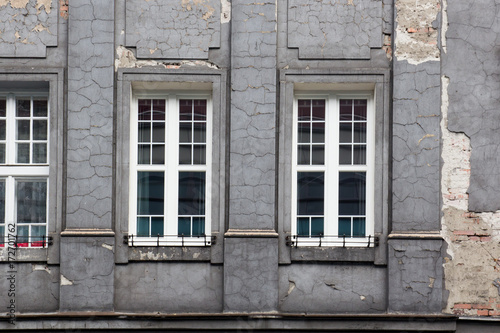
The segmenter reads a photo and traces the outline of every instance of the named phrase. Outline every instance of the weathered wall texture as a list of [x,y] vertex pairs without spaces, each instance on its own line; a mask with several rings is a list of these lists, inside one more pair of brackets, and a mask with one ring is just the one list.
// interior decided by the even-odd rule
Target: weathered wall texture
[[209,48],[220,47],[221,0],[170,0],[166,1],[162,0],[145,1],[141,0],[128,0],[126,4],[126,47],[137,47],[137,58],[196,59],[208,59]]
[[58,4],[56,0],[0,0],[0,57],[46,57],[46,48],[50,46],[57,46],[58,22]]
[[288,46],[292,48],[299,48],[299,59],[337,59],[370,58],[370,48],[381,48],[383,43],[382,26],[383,18],[382,2],[377,0],[362,0],[358,1],[346,0],[331,1],[327,0],[318,1],[314,0],[288,0]]
[[497,132],[500,125],[497,118],[500,96],[498,89],[499,70],[498,65],[498,47],[500,35],[499,21],[500,1],[445,1],[443,20],[450,23],[443,30],[443,51],[442,102],[443,164],[441,179],[443,201],[443,235],[448,243],[445,270],[445,285],[450,294],[445,311],[464,316],[500,316],[500,212],[489,212],[500,209],[496,185],[498,181],[498,157],[496,151],[500,141]]

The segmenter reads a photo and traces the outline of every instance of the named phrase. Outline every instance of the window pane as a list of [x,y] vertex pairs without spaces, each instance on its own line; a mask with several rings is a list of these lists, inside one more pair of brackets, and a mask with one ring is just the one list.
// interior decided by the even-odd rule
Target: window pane
[[207,101],[205,100],[194,100],[194,120],[206,120],[206,113]]
[[6,117],[6,99],[1,98],[0,101],[0,117]]
[[191,120],[193,119],[192,115],[193,109],[193,105],[192,100],[179,100],[179,119],[182,120]]
[[311,119],[311,101],[309,100],[298,100],[298,120],[301,121],[310,121]]
[[191,218],[189,217],[179,217],[178,220],[178,235],[180,236],[182,235],[187,236],[191,235]]
[[152,155],[152,164],[164,164],[165,162],[165,146],[163,145],[152,145],[152,150],[153,148]]
[[195,236],[201,236],[205,234],[205,218],[203,217],[193,217],[192,235]]
[[354,108],[354,120],[366,120],[367,106],[367,100],[353,100]]
[[46,223],[47,213],[46,204],[47,206],[47,182],[43,181],[17,181],[16,191],[17,201],[17,223]]
[[311,220],[311,236],[319,236],[324,234],[324,218],[322,217],[312,217]]
[[339,126],[339,142],[342,143],[351,143],[352,141],[352,124],[350,123],[340,123]]
[[22,144],[17,144],[17,163],[29,163],[30,152],[30,148],[28,143],[24,143]]
[[30,99],[18,99],[17,101],[17,105],[16,116],[19,117],[30,117]]
[[324,155],[325,157],[325,150],[324,145],[316,145],[312,146],[312,164],[315,165],[323,165],[325,160]]
[[365,215],[366,193],[366,174],[363,172],[339,172],[339,215]]
[[165,142],[165,123],[160,123],[156,122],[158,123],[153,123],[153,142],[156,142],[161,143]]
[[45,246],[45,244],[46,226],[34,225],[32,226],[31,227],[31,247],[41,247]]
[[5,247],[5,227],[4,225],[0,225],[0,248],[3,247]]
[[353,164],[364,165],[366,164],[366,146],[364,145],[356,145],[354,146],[353,147]]
[[33,120],[33,140],[47,140],[47,120]]
[[45,143],[34,143],[33,146],[33,153],[32,162],[35,163],[47,163],[47,144]]
[[137,199],[137,215],[163,215],[164,211],[164,172],[138,172],[137,181],[138,179],[137,192],[138,190]]
[[33,116],[38,117],[47,117],[48,115],[47,99],[39,98],[37,98],[33,100]]
[[147,99],[139,99],[138,102],[138,119],[141,120],[151,120],[151,100]]
[[309,236],[309,218],[307,217],[300,217],[298,218],[297,219],[297,234],[300,236]]
[[194,123],[193,128],[194,126],[194,142],[197,143],[206,143],[206,123]]
[[138,217],[137,220],[137,236],[145,237],[149,236],[149,217]]
[[179,123],[179,142],[182,143],[191,143],[192,141],[192,123],[190,122],[183,122]]
[[0,164],[5,164],[5,155],[6,151],[5,153],[6,148],[4,143],[0,143]]
[[146,143],[151,142],[151,128],[150,130],[151,123],[147,122],[142,122],[138,123],[138,142],[142,142]]
[[324,172],[297,172],[297,203],[298,215],[324,215]]
[[353,218],[353,237],[364,237],[365,235],[365,218]]
[[150,145],[138,145],[138,164],[150,164]]
[[191,164],[191,152],[192,146],[190,145],[179,145],[179,164]]
[[339,218],[339,235],[337,236],[351,236],[351,218]]
[[325,120],[325,100],[313,100],[312,103],[313,104],[312,111],[312,119],[315,120]]
[[5,223],[5,182],[6,181],[2,180],[0,182],[0,223]]
[[340,120],[347,120],[351,121],[352,119],[352,100],[340,100]]
[[17,246],[20,247],[28,247],[29,239],[29,226],[25,225],[26,226],[17,226]]
[[151,236],[159,236],[157,235],[163,236],[164,234],[164,224],[163,217],[152,217],[151,220]]
[[298,125],[298,143],[310,143],[311,141],[311,137],[310,132],[311,130],[310,123],[305,123],[299,122]]
[[18,140],[29,140],[30,138],[30,120],[18,120],[17,123],[17,131],[16,136]]
[[310,163],[310,145],[298,145],[297,150],[297,163],[300,165],[309,165]]
[[0,120],[0,140],[5,140],[6,138],[6,120]]
[[166,101],[163,99],[153,99],[152,102],[153,120],[165,120],[165,109]]
[[179,179],[178,212],[179,215],[205,215],[205,172],[179,172]]
[[206,153],[206,146],[204,145],[194,145],[193,148],[193,164],[198,165],[202,165],[206,164],[206,157],[205,159]]
[[351,164],[351,150],[352,146],[350,145],[340,145],[339,148],[339,164],[343,165],[347,164]]
[[366,123],[364,122],[362,123],[354,123],[354,142],[357,143],[366,143]]
[[325,123],[312,123],[312,142],[315,143],[324,143],[325,141]]

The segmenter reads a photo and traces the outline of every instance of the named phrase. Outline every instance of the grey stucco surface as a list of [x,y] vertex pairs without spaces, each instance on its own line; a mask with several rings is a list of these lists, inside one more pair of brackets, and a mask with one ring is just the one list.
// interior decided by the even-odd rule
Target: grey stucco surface
[[215,266],[208,263],[165,263],[143,262],[141,263],[132,263],[117,266],[115,270],[116,287],[115,306],[115,311],[132,312],[222,312],[223,266]]
[[274,1],[258,3],[250,0],[237,0],[232,2],[232,69],[230,125],[230,174],[229,205],[229,227],[237,229],[274,229],[275,176],[276,94],[276,5]]
[[70,5],[69,32],[67,140],[67,185],[66,228],[107,228],[111,230],[113,145],[113,84],[114,76],[113,61],[114,57],[113,10],[113,3],[93,0],[71,0]]
[[500,0],[471,1],[467,0],[454,0],[448,2],[447,12],[449,25],[446,35],[446,46],[447,52],[442,54],[443,74],[449,78],[448,93],[449,97],[448,128],[452,131],[465,133],[471,139],[471,171],[469,192],[469,210],[478,212],[489,211],[496,211],[500,209],[500,155],[497,150],[500,139],[500,91],[498,84],[500,73],[498,62],[500,51]]
[[13,6],[10,1],[0,7],[0,57],[46,57],[46,48],[50,46],[57,46],[58,22],[58,0],[52,0],[44,1],[36,0],[30,0],[23,3],[16,2]]
[[395,65],[394,75],[393,106],[393,135],[392,204],[393,230],[402,231],[413,231],[440,230],[440,112],[440,81],[440,63],[436,61],[413,65],[405,61],[398,61]]
[[443,305],[443,291],[444,287],[443,274],[442,240],[416,240],[390,239],[389,244],[388,279],[389,293],[389,311],[394,312],[415,312],[422,313],[441,312]]
[[137,47],[137,58],[203,59],[208,59],[209,48],[220,47],[221,4],[220,0],[187,0],[182,1],[170,0],[155,0],[151,1],[137,0],[128,0],[126,4],[126,46]]
[[341,59],[370,58],[370,48],[380,48],[382,44],[383,9],[381,0],[362,0],[358,1],[338,0],[333,3],[329,0],[288,0],[288,47],[299,48],[299,58],[306,59]]
[[277,238],[226,238],[224,250],[224,312],[259,312],[276,311],[278,303],[278,242]]
[[60,272],[61,278],[60,295],[60,311],[110,311],[114,308],[113,304],[114,260],[114,238],[110,237],[61,237],[61,261]]
[[[59,306],[59,266],[34,263],[22,263],[10,262],[14,264],[14,269],[11,269],[7,263],[0,264],[1,279],[0,280],[0,313],[7,313],[7,307],[11,300],[15,300],[16,313],[43,312],[53,312],[58,310]],[[11,288],[11,282],[15,282],[15,295],[9,296],[8,293]]]
[[370,265],[320,264],[311,262],[309,263],[289,265],[280,267],[279,294],[280,310],[284,312],[301,313],[341,313],[345,312],[356,313],[376,313],[385,312],[387,306],[386,297],[386,287],[387,269]]

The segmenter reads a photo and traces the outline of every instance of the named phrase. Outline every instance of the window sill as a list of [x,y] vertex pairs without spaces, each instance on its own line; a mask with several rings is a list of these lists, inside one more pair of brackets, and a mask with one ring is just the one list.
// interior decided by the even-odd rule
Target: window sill
[[0,248],[0,262],[10,262],[14,263],[19,262],[46,262],[48,255],[48,248],[15,248],[15,254],[13,257],[12,252],[9,257],[9,248]]
[[326,262],[369,262],[373,263],[375,260],[375,247],[366,247],[362,248],[356,247],[300,247],[291,247],[291,262],[302,262],[321,261]]
[[128,261],[185,261],[206,262],[210,262],[211,258],[211,248],[203,246],[160,246],[135,246],[133,247],[129,247]]

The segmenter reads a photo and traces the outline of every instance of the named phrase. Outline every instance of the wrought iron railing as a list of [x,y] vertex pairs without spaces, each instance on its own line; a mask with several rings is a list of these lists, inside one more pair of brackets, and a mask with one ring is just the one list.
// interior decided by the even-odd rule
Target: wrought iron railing
[[45,248],[53,244],[53,240],[52,236],[28,236],[8,235],[10,236],[0,237],[0,248],[10,247],[21,248]]
[[315,246],[327,246],[350,247],[375,247],[379,245],[379,238],[371,235],[359,237],[348,236],[344,235],[323,235],[321,234],[316,236],[309,236],[295,235],[286,237],[286,244],[289,246],[301,246],[299,245],[308,246],[306,245]]
[[132,234],[124,235],[124,243],[133,246],[213,246],[216,242],[216,238],[217,237],[203,234],[201,235],[186,235],[182,234],[178,235],[159,235],[161,234],[146,236],[141,236]]

